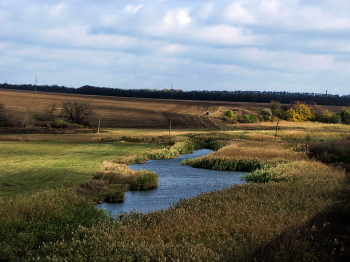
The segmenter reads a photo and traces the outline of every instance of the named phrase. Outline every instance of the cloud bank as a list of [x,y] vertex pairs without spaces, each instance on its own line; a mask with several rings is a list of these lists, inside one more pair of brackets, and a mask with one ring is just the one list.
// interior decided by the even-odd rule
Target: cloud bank
[[236,0],[205,1],[195,0],[120,0],[116,1],[66,0],[61,1],[23,0],[0,0],[0,82],[34,84],[36,76],[39,84],[53,84],[77,87],[87,84],[101,87],[162,89],[172,86],[177,89],[190,90],[242,90],[308,92],[339,94],[349,94],[348,87],[350,83],[350,2],[342,0]]

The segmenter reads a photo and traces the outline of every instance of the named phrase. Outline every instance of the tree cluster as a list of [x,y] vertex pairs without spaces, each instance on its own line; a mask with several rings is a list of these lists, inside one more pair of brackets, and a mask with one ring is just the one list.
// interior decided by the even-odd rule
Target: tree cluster
[[313,121],[317,122],[330,123],[339,123],[350,124],[350,108],[346,108],[336,113],[332,113],[328,110],[316,105],[309,105],[299,102],[293,104],[288,106],[282,106],[278,101],[272,101],[270,104],[270,108],[265,108],[258,114],[247,113],[241,112],[233,112],[232,110],[228,110],[224,113],[223,120],[228,121],[232,123],[254,123],[264,121],[270,121],[285,120],[295,122]]
[[69,127],[69,123],[78,125],[89,126],[89,117],[94,113],[94,109],[90,102],[82,101],[66,101],[61,104],[61,109],[58,109],[58,106],[55,104],[48,106],[44,111],[40,113],[36,113],[32,116],[37,123],[35,125],[43,126],[47,126],[47,122],[50,122],[50,126],[56,128],[64,128]]

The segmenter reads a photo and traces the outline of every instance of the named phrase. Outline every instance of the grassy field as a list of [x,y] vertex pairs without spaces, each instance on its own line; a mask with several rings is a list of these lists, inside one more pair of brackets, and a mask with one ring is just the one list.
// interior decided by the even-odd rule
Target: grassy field
[[[29,261],[200,261],[348,261],[350,244],[349,237],[349,188],[344,171],[307,158],[305,151],[297,152],[293,150],[293,143],[282,142],[234,139],[232,132],[207,132],[188,135],[194,139],[204,141],[225,140],[230,143],[209,157],[223,162],[237,159],[252,160],[265,164],[268,159],[279,163],[252,168],[251,180],[255,182],[229,188],[225,190],[203,194],[191,200],[184,200],[168,210],[144,214],[135,213],[125,214],[110,220],[99,210],[95,210],[72,192],[63,190],[42,192],[23,199],[19,197],[9,202],[4,199],[0,201],[0,212],[9,215],[0,219],[0,231],[16,241],[8,241],[0,236],[0,258],[5,259],[23,256]],[[77,205],[82,206],[78,214],[75,210]],[[88,218],[80,214],[89,214]]]
[[0,196],[4,196],[27,193],[31,193],[48,188],[56,188],[65,185],[77,185],[84,182],[98,171],[102,170],[102,162],[113,159],[117,160],[127,155],[148,153],[161,148],[161,145],[157,144],[123,143],[102,143],[92,142],[88,143],[76,142],[57,142],[23,141],[0,141],[0,182]]
[[[350,188],[348,176],[342,168],[329,166],[308,157],[309,142],[340,140],[326,145],[335,148],[340,155],[349,151],[340,147],[348,145],[350,126],[307,122],[301,123],[280,122],[276,133],[276,123],[240,124],[228,125],[219,120],[226,109],[250,110],[257,113],[265,104],[181,101],[84,96],[8,91],[0,91],[1,102],[20,120],[28,107],[35,113],[54,101],[75,100],[90,100],[102,115],[107,128],[100,134],[53,134],[21,133],[0,135],[0,207],[0,260],[47,261],[267,261],[319,261],[330,262],[350,260]],[[252,172],[246,177],[252,182],[222,190],[203,194],[193,199],[185,199],[170,209],[147,214],[131,213],[112,218],[71,189],[60,187],[64,185],[78,185],[95,177],[118,180],[118,170],[128,163],[145,160],[144,154],[153,153],[152,158],[172,157],[200,146],[218,149],[212,155],[188,162],[203,167],[227,170],[244,169]],[[169,137],[168,122],[170,118],[174,120],[174,129]],[[208,123],[207,111],[212,112]],[[17,194],[14,198],[5,196]],[[54,187],[58,189],[42,190]]]

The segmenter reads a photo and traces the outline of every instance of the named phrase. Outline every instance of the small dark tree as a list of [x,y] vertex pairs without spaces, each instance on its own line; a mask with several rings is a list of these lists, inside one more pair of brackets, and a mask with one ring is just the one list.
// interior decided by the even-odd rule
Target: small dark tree
[[263,118],[264,121],[271,121],[272,116],[273,114],[271,110],[272,109],[266,108],[264,108],[261,112],[261,114]]
[[225,117],[226,116],[229,118],[233,118],[234,114],[235,113],[231,110],[227,110],[225,113]]
[[276,101],[271,101],[271,110],[272,114],[276,116],[280,116],[281,112],[281,108],[282,110],[280,102]]
[[346,108],[346,109],[341,110],[339,114],[342,120],[345,124],[350,124],[350,108]]
[[62,117],[68,122],[74,123],[78,124],[89,125],[88,121],[88,117],[93,113],[93,109],[90,103],[91,102],[78,101],[75,101],[71,102],[63,102],[62,106],[61,117]]

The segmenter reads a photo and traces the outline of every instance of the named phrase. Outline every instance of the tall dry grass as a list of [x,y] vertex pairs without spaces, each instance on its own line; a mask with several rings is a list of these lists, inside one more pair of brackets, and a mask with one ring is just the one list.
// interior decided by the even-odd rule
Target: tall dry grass
[[102,210],[98,210],[91,202],[76,195],[74,191],[61,188],[62,189],[49,190],[34,194],[30,196],[18,196],[14,198],[0,198],[0,261],[6,261],[15,259],[24,255],[32,249],[38,248],[42,243],[71,238],[79,226],[91,227],[109,219],[106,212]]
[[302,152],[297,152],[293,151],[290,144],[286,143],[281,143],[261,141],[236,141],[207,156],[183,161],[183,164],[187,164],[194,167],[209,168],[209,169],[226,170],[252,171],[267,165],[273,165],[285,162],[305,159],[308,157]]
[[[339,256],[332,251],[337,250],[342,253],[333,240],[327,243],[330,249],[324,249],[302,230],[313,226],[310,222],[319,211],[330,209],[339,202],[340,191],[345,175],[342,170],[330,168],[323,164],[315,162],[307,162],[301,160],[302,168],[286,168],[287,176],[295,177],[294,181],[246,184],[232,187],[225,190],[203,194],[191,200],[183,200],[178,204],[166,211],[160,211],[147,214],[134,213],[122,214],[116,222],[104,223],[93,228],[79,227],[71,238],[45,243],[37,250],[33,250],[29,256],[29,261],[189,261],[264,261],[264,257],[270,257],[272,261],[338,261]],[[264,248],[273,241],[275,251]],[[350,257],[342,252],[343,259]]]

